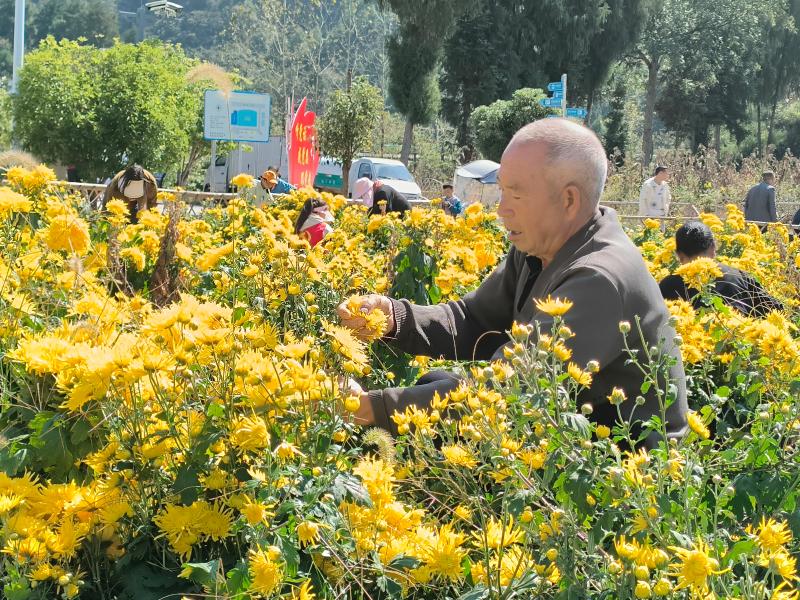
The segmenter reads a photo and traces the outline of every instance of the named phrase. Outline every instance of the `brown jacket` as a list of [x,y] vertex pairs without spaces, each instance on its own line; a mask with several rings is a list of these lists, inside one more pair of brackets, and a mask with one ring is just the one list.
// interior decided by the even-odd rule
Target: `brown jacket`
[[[119,182],[124,174],[124,170],[116,174],[107,186],[104,193],[102,205],[104,209],[109,200],[114,199],[120,199],[126,202],[129,209],[131,221],[136,223],[137,201],[127,198],[119,188]],[[158,191],[157,182],[153,174],[143,168],[144,180],[144,189],[147,209],[151,209],[157,207],[157,195]]]
[[[600,367],[591,386],[579,394],[578,403],[591,403],[594,409],[592,417],[596,422],[610,426],[616,421],[616,409],[606,400],[613,387],[623,388],[628,398],[622,414],[629,415],[644,379],[638,366],[629,364],[619,327],[620,321],[629,321],[632,327],[627,343],[642,357],[643,347],[635,326],[638,316],[647,346],[661,346],[678,361],[670,370],[670,383],[675,386],[676,401],[666,410],[669,437],[681,436],[685,432],[687,407],[684,371],[678,348],[674,344],[675,331],[668,323],[669,315],[657,284],[648,271],[638,250],[625,234],[612,208],[600,207],[591,221],[566,242],[548,266],[542,270],[539,258],[527,256],[512,248],[504,261],[479,287],[461,300],[433,306],[416,306],[405,300],[392,300],[397,326],[388,343],[409,353],[458,360],[502,359],[502,347],[510,341],[506,333],[514,322],[538,322],[543,332],[550,332],[553,318],[536,309],[533,300],[550,296],[570,300],[575,304],[562,318],[575,335],[570,341],[574,362],[583,368],[591,360],[598,360]],[[405,388],[396,388],[370,392],[378,426],[397,432],[391,417],[395,410],[403,411],[409,405],[428,406],[435,390],[442,394],[459,384],[451,379]],[[661,413],[655,391],[650,389],[643,406],[636,408],[633,419],[640,422]],[[657,443],[655,436],[648,444]]]

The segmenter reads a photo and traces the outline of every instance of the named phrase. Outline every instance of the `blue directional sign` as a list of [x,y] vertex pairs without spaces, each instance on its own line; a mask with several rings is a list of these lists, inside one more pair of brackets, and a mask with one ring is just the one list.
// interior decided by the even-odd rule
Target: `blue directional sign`
[[547,87],[548,91],[553,92],[563,92],[563,86],[562,82],[558,81],[560,82],[553,82],[549,83]]
[[558,99],[560,99],[564,97],[562,91],[555,91],[553,92],[552,93],[551,98]]
[[585,118],[587,115],[587,110],[583,108],[567,108],[566,113],[566,117]]
[[562,103],[562,99],[547,98],[545,99],[540,99],[539,102],[540,106],[547,108],[557,108],[561,107]]

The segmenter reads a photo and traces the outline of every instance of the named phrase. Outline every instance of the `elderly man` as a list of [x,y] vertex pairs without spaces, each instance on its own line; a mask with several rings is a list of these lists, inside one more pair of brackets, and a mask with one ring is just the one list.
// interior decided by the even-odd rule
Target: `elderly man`
[[[389,327],[386,339],[397,348],[412,353],[458,360],[502,358],[508,332],[514,322],[538,322],[542,331],[549,331],[554,319],[536,308],[534,300],[551,296],[572,301],[575,305],[562,318],[575,335],[571,340],[572,360],[582,366],[595,359],[601,365],[590,388],[581,392],[577,401],[593,405],[592,417],[600,424],[614,425],[617,410],[607,399],[614,387],[622,388],[630,399],[622,413],[642,422],[662,412],[652,386],[641,406],[633,406],[644,378],[638,367],[629,363],[619,322],[640,323],[646,346],[661,346],[676,359],[670,369],[670,379],[677,389],[677,398],[666,410],[668,435],[681,436],[686,427],[685,375],[665,304],[638,251],[623,230],[613,210],[598,205],[608,168],[604,149],[595,135],[587,128],[563,119],[544,119],[523,127],[513,138],[503,154],[498,179],[502,194],[498,212],[513,246],[502,264],[476,289],[461,300],[434,306],[419,306],[378,295],[362,297],[360,311],[378,308],[387,314]],[[360,422],[394,430],[391,414],[410,405],[427,406],[435,392],[445,393],[459,384],[451,377],[424,378],[414,387],[363,392],[357,388],[362,404],[356,416]],[[361,334],[366,321],[342,305],[338,308],[342,323]],[[627,342],[643,358],[644,346],[635,328]],[[659,436],[651,435],[647,444],[655,444]]]

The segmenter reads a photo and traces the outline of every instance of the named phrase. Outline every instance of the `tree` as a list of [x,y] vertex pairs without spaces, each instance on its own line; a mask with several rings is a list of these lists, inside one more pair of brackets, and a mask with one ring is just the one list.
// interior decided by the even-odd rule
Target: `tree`
[[752,100],[756,103],[757,110],[758,146],[759,155],[763,155],[762,138],[762,114],[761,107],[765,100],[768,109],[766,145],[774,143],[774,127],[776,111],[779,101],[784,98],[790,88],[800,82],[800,0],[786,0],[779,7],[777,13],[766,13],[762,18],[761,42],[756,53],[756,61],[759,66],[757,80],[757,92]]
[[444,45],[441,76],[442,112],[447,121],[456,128],[456,140],[461,150],[461,157],[464,162],[471,160],[475,155],[474,140],[469,123],[470,116],[477,106],[486,105],[510,93],[507,75],[511,69],[497,67],[507,63],[510,54],[498,22],[498,13],[503,9],[496,3],[481,2],[475,11],[468,12],[459,18]]
[[581,61],[582,65],[575,78],[582,93],[586,98],[587,109],[590,114],[596,92],[607,80],[611,67],[629,50],[638,42],[648,18],[656,8],[656,0],[606,0],[607,12],[602,21],[602,27],[589,38],[587,48]]
[[[383,14],[375,5],[356,0],[339,0],[335,2],[306,2],[295,0],[250,0],[237,3],[232,11],[230,23],[218,49],[203,55],[228,70],[238,70],[243,77],[251,81],[253,89],[273,94],[275,107],[283,106],[287,98],[299,99],[305,96],[318,112],[324,112],[324,103],[331,91],[346,84],[348,69],[356,75],[366,75],[375,83],[383,84],[383,73],[385,69],[385,41],[393,26],[391,15]],[[282,131],[284,112],[276,112],[275,120]]]
[[515,92],[510,100],[499,100],[487,106],[479,106],[473,112],[470,118],[470,125],[474,132],[478,148],[485,157],[495,161],[499,161],[506,147],[515,133],[523,126],[533,121],[546,117],[551,111],[540,106],[539,100],[547,96],[542,89],[523,88]]
[[167,170],[176,167],[181,156],[185,155],[202,106],[202,93],[199,86],[187,83],[184,75],[193,64],[178,47],[152,42],[135,45],[119,43],[102,51],[74,41],[48,39],[28,55],[20,77],[19,92],[14,100],[15,134],[26,148],[47,162],[75,165],[83,178],[101,177],[113,173],[128,163],[137,162],[152,170]]
[[401,159],[407,165],[413,136],[414,125],[429,123],[439,112],[440,98],[436,71],[444,39],[442,32],[446,31],[461,12],[469,6],[469,2],[454,0],[431,0],[421,3],[415,0],[385,0],[398,17],[400,28],[390,40],[388,47],[390,62],[390,95],[397,108],[406,118],[406,124]]
[[[26,14],[26,49],[36,48],[40,41],[51,35],[58,39],[72,39],[85,38],[88,43],[100,46],[110,46],[119,34],[117,8],[114,0],[28,0]],[[15,8],[15,0],[0,0],[0,77],[11,75]]]
[[0,88],[0,151],[7,149],[11,146],[11,127],[12,123],[11,114],[11,99],[6,89]]
[[34,48],[37,42],[51,35],[57,40],[64,39],[76,40],[84,37],[88,43],[102,47],[108,47],[112,45],[115,38],[119,36],[118,17],[116,3],[108,0],[39,0],[33,13]]
[[[757,41],[760,15],[773,10],[775,1],[763,2],[759,0],[664,0],[658,9],[652,13],[636,48],[629,54],[629,58],[644,65],[648,74],[646,91],[642,142],[643,148],[642,164],[649,165],[653,154],[653,124],[663,79],[678,84],[681,78],[697,88],[708,89],[716,83],[716,76],[726,64],[734,64],[742,54],[742,49]],[[686,79],[687,74],[692,71],[699,75]]]
[[440,111],[440,97],[436,72],[437,55],[424,40],[420,39],[418,31],[410,31],[404,26],[400,35],[394,37],[389,41],[388,50],[391,77],[389,89],[390,95],[398,111],[406,117],[406,122],[400,159],[407,166],[413,137],[413,127],[430,123]]
[[605,129],[604,144],[607,154],[618,158],[624,161],[627,142],[627,128],[625,122],[625,114],[626,88],[623,80],[619,79],[614,87],[613,94],[610,101],[610,109],[605,121]]
[[466,12],[456,21],[453,33],[445,45],[442,82],[444,115],[457,129],[459,142],[468,156],[472,152],[467,125],[470,115],[476,106],[487,104],[499,98],[507,98],[520,87],[541,85],[545,81],[558,79],[563,72],[570,75],[569,100],[586,100],[590,110],[595,91],[606,81],[611,66],[638,38],[645,18],[655,0],[542,0],[538,2],[520,2],[516,0],[480,0],[475,8]]
[[343,194],[348,195],[348,175],[352,162],[358,151],[370,144],[375,125],[380,117],[384,105],[380,91],[369,83],[363,76],[354,80],[349,90],[337,90],[332,93],[327,103],[326,111],[319,120],[318,133],[321,152],[342,161],[343,185]]

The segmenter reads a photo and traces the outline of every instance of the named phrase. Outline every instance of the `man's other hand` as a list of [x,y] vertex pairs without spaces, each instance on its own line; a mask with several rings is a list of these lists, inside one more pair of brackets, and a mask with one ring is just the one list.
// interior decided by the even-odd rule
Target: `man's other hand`
[[358,306],[354,308],[354,302],[351,300],[341,303],[337,309],[338,316],[342,325],[352,330],[361,340],[370,340],[376,337],[375,332],[367,326],[366,315],[377,309],[384,313],[386,317],[386,325],[384,335],[395,331],[395,321],[391,302],[388,297],[376,294],[372,294],[360,297]]

